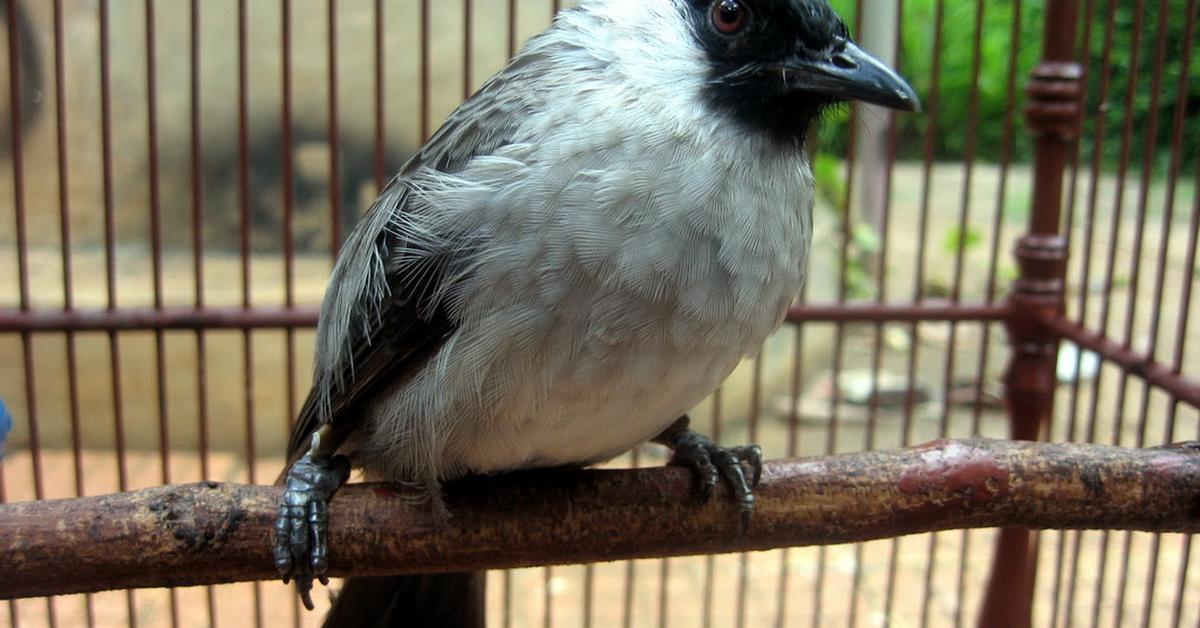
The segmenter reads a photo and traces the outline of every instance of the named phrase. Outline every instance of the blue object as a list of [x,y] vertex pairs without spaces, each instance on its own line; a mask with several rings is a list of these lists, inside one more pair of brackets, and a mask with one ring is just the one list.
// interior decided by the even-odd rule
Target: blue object
[[0,461],[4,456],[6,439],[12,428],[12,418],[2,399],[0,399]]

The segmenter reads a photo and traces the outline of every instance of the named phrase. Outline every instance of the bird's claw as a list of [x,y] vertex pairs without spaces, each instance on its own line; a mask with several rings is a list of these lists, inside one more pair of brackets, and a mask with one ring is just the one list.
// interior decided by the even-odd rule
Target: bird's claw
[[[677,435],[671,445],[673,449],[671,464],[689,467],[695,476],[703,499],[707,502],[711,497],[714,488],[721,478],[728,484],[738,504],[741,515],[741,534],[745,533],[749,526],[755,505],[754,487],[759,483],[762,473],[762,450],[757,444],[728,448],[717,445],[703,435],[687,430]],[[748,479],[744,465],[750,466],[751,474]]]
[[327,548],[328,526],[328,501],[349,476],[349,461],[343,456],[315,456],[311,453],[303,456],[289,469],[275,527],[274,559],[284,583],[295,580],[298,592],[306,608],[314,609],[311,594],[314,578],[327,585],[328,555]]

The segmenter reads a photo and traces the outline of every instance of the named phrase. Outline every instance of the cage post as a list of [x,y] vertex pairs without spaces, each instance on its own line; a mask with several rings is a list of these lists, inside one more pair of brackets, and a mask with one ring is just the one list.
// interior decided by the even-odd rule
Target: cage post
[[[1017,242],[1015,253],[1020,271],[1010,297],[1010,311],[1007,323],[1012,355],[1005,379],[1005,399],[1012,439],[1036,440],[1052,419],[1058,337],[1044,322],[1063,315],[1067,241],[1060,229],[1064,175],[1079,127],[1083,72],[1075,53],[1079,0],[1048,0],[1045,11],[1042,60],[1033,71],[1027,86],[1026,122],[1035,140],[1033,202],[1028,233]],[[1036,539],[1027,529],[1005,528],[999,532],[990,580],[979,618],[979,626],[1029,627],[1031,623],[1036,563]]]

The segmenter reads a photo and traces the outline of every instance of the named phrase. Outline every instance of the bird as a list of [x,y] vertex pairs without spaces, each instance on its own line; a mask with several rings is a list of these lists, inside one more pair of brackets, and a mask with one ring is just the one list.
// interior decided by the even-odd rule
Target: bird
[[[463,476],[543,467],[586,466],[610,459],[650,440],[672,448],[672,462],[690,467],[704,496],[723,480],[739,505],[744,529],[751,521],[762,455],[757,445],[724,448],[688,428],[687,415],[778,327],[802,286],[812,231],[813,182],[807,155],[809,132],[831,108],[850,99],[916,112],[920,99],[901,76],[853,42],[844,23],[825,0],[582,0],[522,46],[508,64],[458,107],[385,187],[345,242],[329,281],[317,324],[313,386],[296,420],[275,532],[274,561],[285,582],[293,579],[310,610],[313,580],[327,583],[329,499],[355,467],[368,478],[401,484],[417,494],[436,520],[451,526],[440,485]],[[478,573],[347,579],[325,625],[483,625]]]

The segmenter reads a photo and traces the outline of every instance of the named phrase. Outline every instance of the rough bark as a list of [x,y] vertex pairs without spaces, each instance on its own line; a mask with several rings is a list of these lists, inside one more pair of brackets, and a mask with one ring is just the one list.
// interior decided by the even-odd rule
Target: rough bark
[[[334,576],[453,571],[726,552],[857,541],[947,529],[1002,526],[1037,528],[1097,528],[1200,533],[1200,443],[1142,450],[1090,445],[1061,445],[976,439],[938,441],[914,448],[772,462],[765,467],[752,526],[739,538],[737,506],[720,490],[709,503],[698,502],[687,470],[676,468],[528,472],[456,482],[445,487],[453,521],[440,529],[421,507],[385,485],[350,485],[338,492],[331,506],[330,559]],[[141,587],[180,586],[274,578],[270,541],[280,488],[199,482],[104,496],[0,505],[0,599]]]

